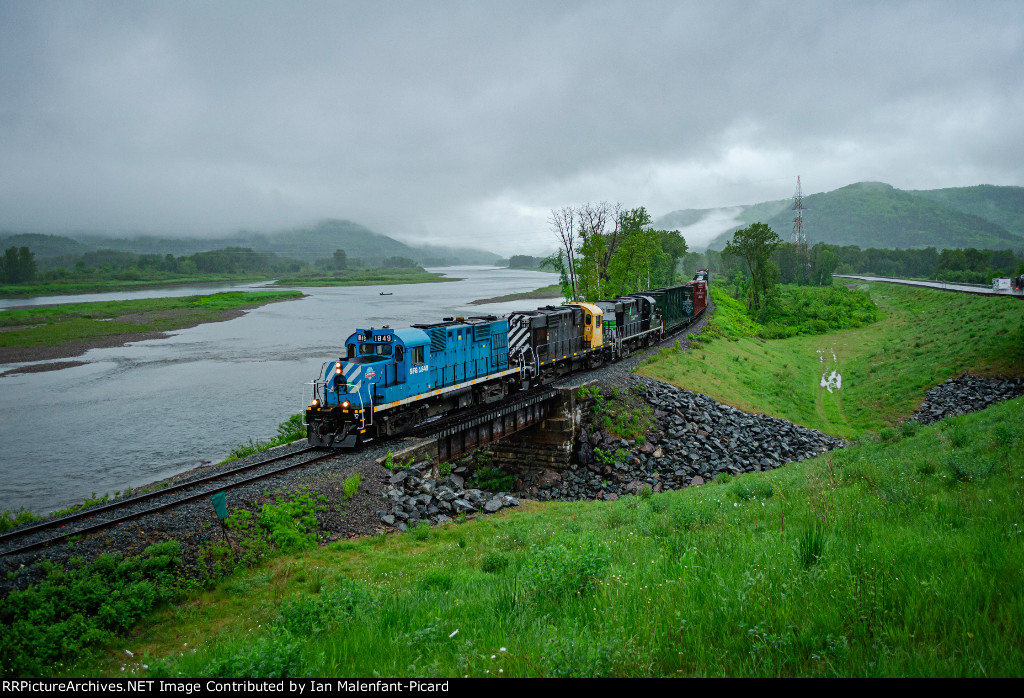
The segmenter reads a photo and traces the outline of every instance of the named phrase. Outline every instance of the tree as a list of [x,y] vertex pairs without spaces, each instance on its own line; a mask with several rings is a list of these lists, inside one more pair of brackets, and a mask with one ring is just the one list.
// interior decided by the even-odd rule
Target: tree
[[333,268],[337,270],[343,270],[347,268],[347,256],[345,250],[341,249],[336,249],[333,254]]
[[731,241],[726,244],[723,253],[743,259],[751,281],[747,307],[753,312],[760,309],[764,299],[770,292],[778,276],[778,267],[770,261],[773,253],[784,241],[766,224],[758,222],[735,232]]
[[564,267],[571,292],[571,300],[578,300],[578,286],[575,265],[576,241],[576,209],[567,206],[557,210],[552,209],[549,221],[552,230],[558,238],[565,257]]
[[3,257],[0,261],[0,282],[9,283],[22,283],[34,280],[37,270],[37,265],[34,258],[34,254],[26,247],[17,248],[13,246],[5,250]]
[[826,246],[821,246],[815,245],[814,252],[814,258],[811,271],[812,277],[812,283],[819,286],[828,286],[832,285],[832,275],[839,264],[839,258],[833,251]]

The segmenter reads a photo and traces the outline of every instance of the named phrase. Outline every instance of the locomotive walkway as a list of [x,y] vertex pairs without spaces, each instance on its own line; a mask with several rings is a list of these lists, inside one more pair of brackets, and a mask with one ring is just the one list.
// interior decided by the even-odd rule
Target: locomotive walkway
[[1001,296],[1012,296],[1017,298],[1024,299],[1024,292],[1012,290],[993,290],[991,285],[975,284],[919,279],[907,279],[892,277],[864,276],[858,275],[833,274],[833,278],[840,278],[851,279],[869,282],[883,282],[922,287],[980,295]]

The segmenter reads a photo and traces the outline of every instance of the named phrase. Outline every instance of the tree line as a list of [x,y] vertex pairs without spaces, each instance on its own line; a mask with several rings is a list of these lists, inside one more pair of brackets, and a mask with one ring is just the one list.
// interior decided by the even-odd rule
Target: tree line
[[687,249],[686,243],[679,231],[657,230],[651,227],[652,219],[644,207],[626,209],[622,204],[601,203],[551,210],[550,229],[559,242],[559,251],[543,261],[559,271],[561,287],[565,298],[580,301],[589,301],[626,295],[642,290],[675,284],[678,279],[676,270]]
[[12,247],[6,249],[0,261],[0,283],[26,283],[34,280],[37,272],[37,266],[33,254],[26,245],[19,248]]
[[[818,243],[808,249],[805,255],[798,254],[795,244],[779,240],[769,259],[778,266],[779,283],[807,285],[828,285],[831,273],[865,274],[906,278],[932,279],[987,284],[995,277],[1014,277],[1024,272],[1024,251],[977,249],[973,248],[937,250],[933,247],[918,249],[903,249],[861,248],[855,245],[843,246]],[[703,252],[689,253],[682,260],[683,275],[692,275],[697,268],[707,268],[719,276],[727,277],[742,269],[742,259],[726,257],[723,252],[708,250]]]
[[[10,247],[0,259],[0,284],[22,284],[36,282],[70,282],[107,280],[130,281],[158,281],[209,274],[295,274],[317,269],[338,271],[369,266],[361,259],[347,257],[344,250],[336,250],[331,257],[318,260],[313,264],[243,247],[230,247],[181,256],[152,254],[141,254],[116,250],[99,250],[43,260],[48,268],[40,271],[33,254],[28,247]],[[413,259],[397,256],[374,260],[374,267],[401,269],[420,269]]]

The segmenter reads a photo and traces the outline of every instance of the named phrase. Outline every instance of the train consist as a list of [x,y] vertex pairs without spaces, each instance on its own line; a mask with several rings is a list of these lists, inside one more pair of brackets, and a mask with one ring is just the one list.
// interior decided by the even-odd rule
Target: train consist
[[319,377],[313,383],[311,404],[306,409],[307,438],[310,446],[348,448],[378,437],[398,435],[429,418],[475,405],[496,402],[513,393],[546,383],[573,371],[596,367],[623,358],[689,325],[704,312],[707,304],[709,273],[700,269],[691,282],[608,300],[574,303],[513,312],[503,318],[492,316],[456,318],[399,329],[357,329],[346,341],[344,356],[324,364]]

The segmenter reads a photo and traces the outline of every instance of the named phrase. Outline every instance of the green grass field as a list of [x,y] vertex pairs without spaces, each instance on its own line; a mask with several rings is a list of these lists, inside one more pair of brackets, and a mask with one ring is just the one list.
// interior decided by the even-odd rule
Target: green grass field
[[[485,677],[720,676],[1021,676],[1024,672],[1024,398],[922,428],[913,421],[873,434],[912,410],[926,388],[966,368],[985,373],[1021,372],[1021,305],[875,284],[870,289],[886,316],[875,324],[825,335],[763,341],[734,301],[716,296],[717,312],[694,352],[666,351],[641,369],[748,409],[764,411],[861,440],[849,448],[768,472],[747,474],[684,490],[622,498],[614,502],[536,503],[483,518],[315,547],[308,523],[317,501],[306,494],[250,517],[245,530],[265,553],[260,562],[230,570],[232,556],[221,543],[205,557],[229,576],[196,581],[185,577],[168,547],[137,561],[106,560],[102,565],[50,573],[50,583],[0,601],[0,669],[66,676],[462,676]],[[833,350],[844,379],[842,390],[830,394],[818,385]],[[92,589],[84,597],[66,589]]]
[[122,334],[172,330],[219,319],[225,311],[304,297],[300,291],[276,291],[232,292],[198,296],[81,303],[11,309],[0,313],[0,348],[55,346],[70,342],[86,342],[99,338]]
[[1024,491],[1024,401],[1018,399],[937,426],[907,428],[891,443],[869,443],[770,472],[750,474],[697,488],[609,502],[527,504],[521,509],[460,524],[335,544],[242,570],[213,590],[159,612],[136,631],[78,669],[83,675],[124,675],[125,647],[135,653],[128,670],[146,665],[159,676],[1020,676],[1024,669],[1024,587],[1024,538],[1020,504]]
[[[704,334],[712,339],[685,353],[668,353],[642,367],[639,372],[704,394],[747,411],[762,412],[843,437],[851,437],[897,423],[915,410],[929,388],[968,369],[979,374],[1024,375],[1024,307],[1019,300],[997,297],[980,297],[876,283],[868,285],[869,294],[885,314],[882,320],[863,327],[826,334],[767,340],[753,336],[758,329],[745,317],[741,305],[717,289],[712,289],[717,310]],[[820,384],[835,369],[842,377],[842,389],[829,391]]]

